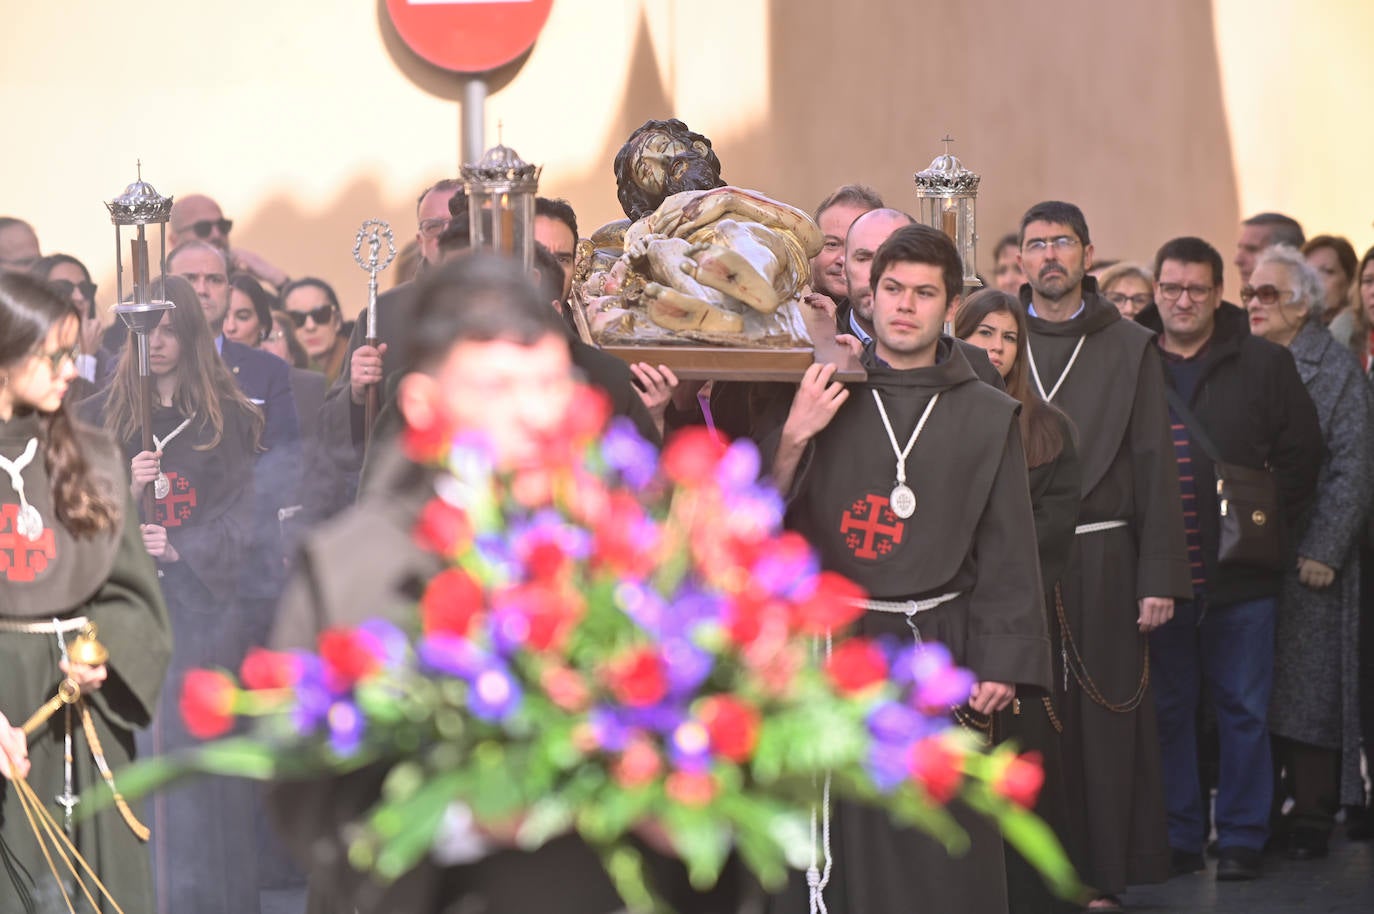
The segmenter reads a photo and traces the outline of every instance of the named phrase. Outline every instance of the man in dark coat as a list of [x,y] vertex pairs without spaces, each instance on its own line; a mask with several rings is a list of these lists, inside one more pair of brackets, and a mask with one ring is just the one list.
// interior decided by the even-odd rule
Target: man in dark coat
[[[790,498],[787,522],[819,549],[822,565],[858,581],[874,598],[858,628],[865,634],[942,642],[978,679],[958,720],[979,721],[1009,704],[1019,683],[1049,688],[1050,663],[1027,473],[1013,399],[979,380],[960,348],[941,331],[958,305],[963,265],[950,239],[924,225],[907,225],[883,242],[872,261],[874,343],[864,351],[869,381],[849,389],[830,381],[834,367],[816,365],[809,369],[779,429],[764,443],[776,483]],[[1007,905],[1000,835],[958,806],[952,810],[973,841],[969,854],[954,859],[925,834],[892,825],[883,811],[839,804],[832,834],[835,878],[825,895],[830,910],[847,914],[895,914],[916,909],[969,912],[1005,912]]]
[[[419,427],[443,426],[482,434],[492,443],[496,465],[513,469],[539,457],[546,436],[558,426],[572,402],[574,371],[562,322],[514,264],[475,254],[434,271],[416,289],[406,364],[400,367],[394,405],[407,423]],[[385,886],[349,868],[346,851],[348,831],[379,798],[383,779],[400,758],[394,757],[349,775],[278,785],[271,798],[282,835],[310,872],[310,911],[406,914],[470,911],[505,914],[555,910],[569,914],[611,914],[624,908],[593,850],[574,835],[564,835],[534,851],[519,850],[468,825],[450,827],[442,849],[394,883]],[[380,442],[359,504],[309,537],[284,598],[273,645],[281,649],[313,647],[321,630],[378,616],[409,626],[426,583],[443,568],[443,559],[416,546],[412,532],[423,506],[434,496],[437,471],[407,461],[393,441]],[[685,871],[661,858],[649,864],[657,887],[682,914],[729,914],[736,909],[736,870],[730,870],[715,893],[695,894],[686,888]],[[461,823],[463,814],[455,807],[451,819]]]
[[[1281,346],[1250,334],[1246,312],[1222,301],[1223,263],[1220,253],[1200,238],[1184,237],[1168,241],[1155,256],[1156,302],[1136,317],[1137,322],[1162,334],[1156,340],[1171,391],[1170,412],[1195,597],[1176,606],[1174,617],[1151,635],[1151,669],[1157,707],[1172,864],[1178,874],[1203,869],[1204,800],[1197,769],[1197,712],[1202,682],[1217,719],[1221,762],[1215,820],[1220,851],[1217,879],[1250,879],[1260,874],[1259,856],[1268,834],[1273,784],[1267,718],[1273,679],[1275,622],[1284,569],[1295,561],[1293,532],[1314,493],[1323,450],[1318,416],[1289,352]],[[1269,470],[1279,491],[1284,516],[1271,519],[1285,531],[1289,552],[1280,567],[1219,562],[1220,534],[1214,456],[1228,464]]]
[[1169,430],[1162,368],[1148,330],[1123,320],[1115,307],[1097,295],[1095,282],[1084,275],[1092,263],[1092,247],[1083,213],[1071,203],[1047,202],[1031,208],[1020,221],[1020,258],[1028,283],[1020,290],[1028,312],[1027,357],[1040,394],[1067,413],[1080,431],[1083,496],[1074,548],[1053,612],[1061,613],[1062,643],[1057,646],[1071,671],[1058,702],[1062,714],[1066,783],[1079,793],[1068,806],[1079,814],[1072,825],[1085,852],[1081,876],[1098,894],[1091,906],[1111,910],[1128,883],[1164,881],[1170,872],[1154,705],[1149,692],[1146,635],[1172,616],[1174,600],[1192,597],[1176,466]]

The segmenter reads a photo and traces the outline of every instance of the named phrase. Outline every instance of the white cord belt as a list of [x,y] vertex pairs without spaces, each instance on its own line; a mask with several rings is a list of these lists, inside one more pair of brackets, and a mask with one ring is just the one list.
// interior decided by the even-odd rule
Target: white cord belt
[[1128,522],[1124,520],[1111,520],[1084,524],[1076,526],[1075,531],[1075,535],[1081,535],[1100,532],[1108,530],[1116,529],[1128,526]]
[[68,633],[83,630],[90,621],[84,616],[76,616],[60,620],[52,619],[29,622],[22,622],[0,618],[0,632],[31,634],[45,634]]
[[936,597],[918,601],[914,600],[901,601],[857,600],[851,601],[851,605],[872,611],[902,614],[909,616],[928,611],[955,599],[961,596],[963,592],[951,592]]

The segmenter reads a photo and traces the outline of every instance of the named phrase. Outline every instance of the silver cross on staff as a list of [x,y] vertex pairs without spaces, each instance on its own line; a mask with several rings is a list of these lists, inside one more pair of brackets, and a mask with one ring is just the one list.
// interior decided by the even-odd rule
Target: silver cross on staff
[[[355,262],[369,274],[369,292],[366,320],[365,345],[377,347],[377,278],[379,273],[389,267],[397,252],[391,227],[386,221],[378,219],[367,219],[361,226],[356,236],[353,252]],[[365,408],[365,438],[370,439],[378,409],[378,398],[377,386],[369,385]],[[365,242],[369,248],[365,257],[362,249]],[[382,253],[383,240],[386,245],[386,253]]]

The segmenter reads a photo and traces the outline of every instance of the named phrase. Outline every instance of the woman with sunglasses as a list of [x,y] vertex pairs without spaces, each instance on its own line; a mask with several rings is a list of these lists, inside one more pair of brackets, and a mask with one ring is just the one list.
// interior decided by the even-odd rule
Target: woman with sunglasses
[[[239,668],[253,621],[239,610],[237,587],[254,531],[253,469],[263,424],[261,412],[245,398],[217,353],[197,295],[188,281],[172,275],[154,282],[153,294],[175,304],[149,334],[149,359],[154,390],[151,415],[154,449],[148,452],[142,446],[143,404],[135,347],[126,346],[110,387],[82,405],[82,414],[102,422],[121,444],[132,477],[131,492],[136,500],[151,488],[155,508],[142,529],[143,544],[156,561],[177,644],[168,687],[179,692],[184,671],[196,667]],[[258,910],[254,792],[248,783],[210,779],[153,798],[153,865],[161,911],[233,914]],[[158,755],[194,744],[173,705],[157,715],[141,748]]]
[[[67,815],[58,800],[101,782],[95,754],[115,772],[132,761],[133,732],[150,724],[171,650],[171,634],[154,567],[146,553],[119,451],[107,435],[72,420],[63,399],[76,374],[74,363],[81,317],[71,302],[31,275],[0,275],[0,541],[5,561],[0,575],[0,779],[23,776],[59,824]],[[107,809],[75,828],[76,847],[124,910],[151,910],[153,895],[146,848],[119,811]],[[37,898],[39,911],[60,906],[58,888],[12,786],[0,782],[0,841],[7,863],[0,870],[0,899]],[[79,685],[84,700],[69,713],[58,712],[26,738],[19,726],[69,677]],[[94,666],[63,659],[64,646],[71,646],[90,622],[109,658]],[[72,742],[70,766],[65,760],[69,732]],[[87,738],[87,720],[100,745]],[[142,820],[144,811],[135,804],[131,813]]]
[[81,357],[78,362],[78,378],[74,380],[69,391],[73,404],[95,392],[99,379],[106,377],[116,355],[102,349],[102,327],[96,304],[96,288],[88,269],[75,257],[60,253],[41,257],[31,270],[32,275],[47,281],[60,296],[71,301],[81,319],[79,338]]
[[[1319,275],[1294,248],[1279,245],[1263,252],[1240,296],[1249,313],[1252,332],[1289,348],[1316,408],[1326,450],[1313,503],[1297,527],[1297,567],[1287,574],[1277,616],[1275,666],[1269,721],[1275,752],[1275,769],[1285,768],[1294,804],[1274,837],[1293,860],[1325,856],[1338,804],[1362,805],[1364,797],[1359,765],[1358,648],[1360,570],[1359,543],[1374,487],[1370,438],[1374,431],[1370,391],[1357,359],[1321,325],[1325,299]],[[1276,795],[1274,809],[1281,809],[1286,798]]]
[[[1071,421],[1063,413],[1039,397],[1031,384],[1024,346],[1027,335],[1024,307],[1015,296],[994,288],[984,288],[961,303],[954,322],[954,335],[984,350],[1006,385],[1006,392],[1021,403],[1019,422],[1026,455],[1051,644],[1062,644],[1056,605],[1056,586],[1069,560],[1081,495],[1081,476]],[[1015,703],[996,717],[994,732],[997,741],[1014,740],[1021,750],[1041,752],[1046,778],[1034,811],[1046,821],[1072,854],[1079,849],[1069,846],[1069,817],[1058,734],[1057,697],[1020,685]],[[1034,869],[1009,847],[1005,861],[1011,914],[1061,910],[1063,904],[1056,901]],[[1055,682],[1062,681],[1063,669],[1055,671]],[[1059,662],[1058,652],[1053,652],[1052,661]]]
[[343,320],[337,296],[329,284],[318,278],[308,277],[288,283],[281,291],[281,301],[284,308],[290,315],[297,329],[297,336],[310,359],[310,368],[324,374],[328,385],[332,385],[341,371],[348,349],[348,335],[343,332]]

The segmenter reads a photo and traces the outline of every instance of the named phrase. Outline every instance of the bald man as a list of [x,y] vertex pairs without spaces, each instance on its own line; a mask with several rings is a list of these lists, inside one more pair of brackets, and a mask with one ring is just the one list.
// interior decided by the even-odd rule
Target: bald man
[[234,222],[225,218],[221,207],[210,197],[200,194],[192,194],[175,199],[170,218],[169,244],[173,247],[195,240],[206,242],[223,250],[229,262],[230,272],[245,272],[278,289],[289,283],[289,275],[258,254],[248,250],[231,247],[229,237]]

